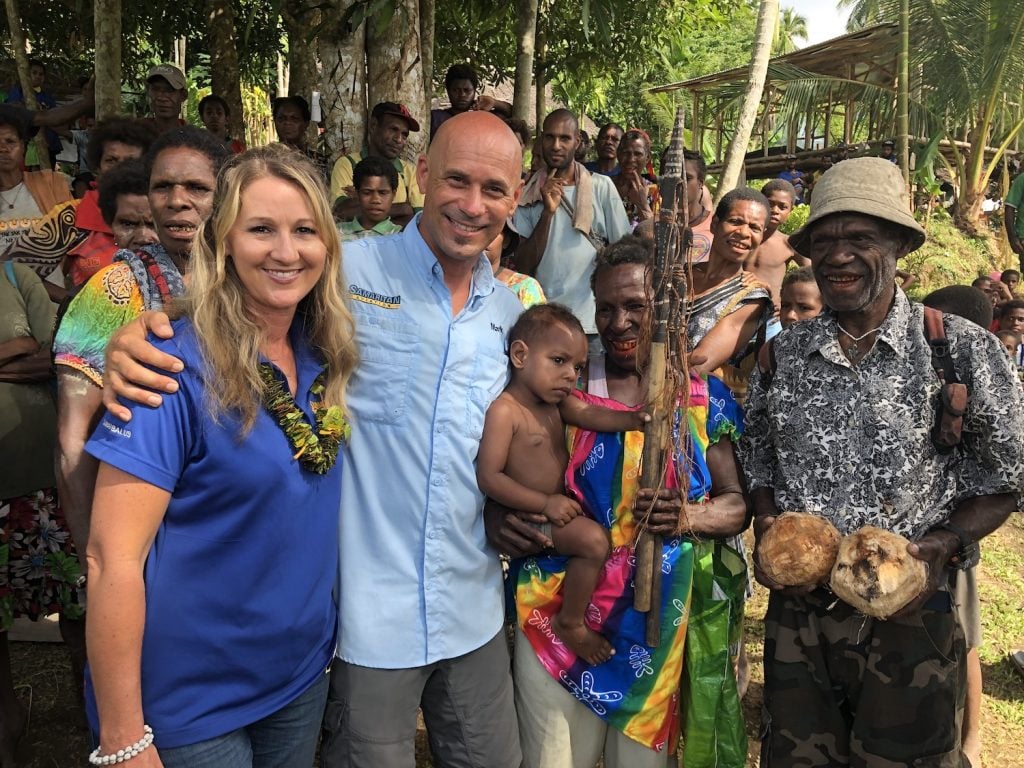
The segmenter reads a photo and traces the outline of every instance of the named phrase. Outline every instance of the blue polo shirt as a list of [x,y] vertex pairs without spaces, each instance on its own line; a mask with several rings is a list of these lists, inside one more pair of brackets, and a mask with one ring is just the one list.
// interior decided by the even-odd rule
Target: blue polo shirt
[[[239,420],[223,414],[218,425],[206,411],[202,356],[190,322],[176,320],[172,340],[152,340],[157,347],[184,360],[185,370],[175,376],[180,388],[155,409],[128,403],[133,417],[127,424],[106,415],[85,447],[94,457],[173,494],[145,565],[146,613],[142,655],[142,694],[145,719],[154,729],[157,747],[170,748],[192,744],[236,730],[272,714],[304,692],[326,670],[335,649],[337,612],[332,593],[337,571],[341,456],[330,472],[322,476],[301,468],[283,432],[262,407],[251,432],[239,442]],[[310,420],[309,390],[322,365],[299,333],[297,320],[291,335],[296,360],[298,403]],[[95,709],[90,695],[90,717],[97,728]]]
[[342,492],[339,609],[342,628],[338,656],[347,662],[374,668],[412,668],[461,655],[480,648],[500,630],[503,616],[501,571],[497,554],[486,544],[482,515],[483,497],[475,478],[475,462],[487,407],[502,390],[507,378],[506,337],[522,308],[514,293],[496,280],[483,253],[474,268],[470,296],[464,308],[453,318],[450,295],[439,263],[420,235],[418,215],[401,234],[344,244],[344,260],[360,351],[360,364],[349,384],[348,403],[353,415],[353,435],[346,449],[346,469]]

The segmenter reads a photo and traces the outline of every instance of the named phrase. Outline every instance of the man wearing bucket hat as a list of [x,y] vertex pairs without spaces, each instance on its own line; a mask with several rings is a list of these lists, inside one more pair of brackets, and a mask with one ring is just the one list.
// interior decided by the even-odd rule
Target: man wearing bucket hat
[[153,126],[158,134],[186,124],[180,117],[181,108],[187,97],[187,85],[185,77],[181,70],[171,64],[160,64],[149,71],[146,79],[147,91],[152,117],[144,118],[143,121]]
[[[741,454],[754,506],[757,543],[781,511],[807,512],[826,518],[845,536],[868,524],[910,539],[905,553],[927,563],[927,582],[917,596],[886,620],[866,617],[822,587],[781,587],[758,569],[758,579],[771,589],[765,624],[765,718],[761,766],[912,765],[925,756],[933,766],[965,766],[960,738],[964,683],[964,638],[948,591],[952,569],[968,564],[972,547],[1007,518],[1021,494],[1024,462],[1024,395],[995,337],[958,316],[944,315],[926,331],[924,308],[911,303],[895,283],[897,260],[924,244],[926,233],[910,214],[909,199],[898,168],[883,158],[854,158],[832,167],[817,183],[807,224],[789,238],[796,251],[810,258],[826,309],[819,317],[787,328],[768,346],[752,379]],[[933,437],[933,426],[953,412],[940,407],[941,369],[947,382],[958,379],[969,391],[958,442]],[[929,341],[947,344],[952,366],[943,368]]]

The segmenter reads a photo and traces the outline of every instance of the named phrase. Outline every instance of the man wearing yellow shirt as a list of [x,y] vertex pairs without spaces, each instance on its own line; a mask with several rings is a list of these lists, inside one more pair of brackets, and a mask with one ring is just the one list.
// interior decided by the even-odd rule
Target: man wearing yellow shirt
[[391,221],[404,226],[423,205],[423,197],[416,180],[416,165],[400,158],[410,132],[419,132],[419,124],[404,105],[393,102],[380,102],[372,109],[366,144],[360,153],[353,153],[342,157],[336,162],[331,175],[331,194],[334,200],[334,214],[337,220],[350,220],[359,213],[359,203],[353,185],[354,166],[364,157],[379,157],[392,162],[398,174],[398,182],[390,212]]

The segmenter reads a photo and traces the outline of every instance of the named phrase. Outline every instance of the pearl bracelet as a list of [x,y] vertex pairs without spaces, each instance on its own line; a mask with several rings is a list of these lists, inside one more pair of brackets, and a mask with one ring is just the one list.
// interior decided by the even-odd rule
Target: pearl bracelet
[[144,725],[144,735],[140,740],[114,753],[106,755],[100,755],[100,747],[96,748],[89,756],[89,764],[97,766],[113,765],[128,761],[136,756],[152,745],[154,740],[154,734],[152,728],[148,725]]

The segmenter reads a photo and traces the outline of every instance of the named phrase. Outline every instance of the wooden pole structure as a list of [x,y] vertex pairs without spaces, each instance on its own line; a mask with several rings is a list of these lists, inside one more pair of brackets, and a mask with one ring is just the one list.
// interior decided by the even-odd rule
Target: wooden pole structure
[[[674,408],[677,383],[673,370],[674,356],[671,321],[678,322],[673,316],[674,291],[678,295],[678,274],[688,255],[689,247],[688,206],[683,175],[685,109],[681,107],[676,110],[675,122],[664,171],[659,181],[662,206],[655,228],[655,259],[652,277],[654,296],[650,336],[650,351],[646,368],[647,400],[651,409],[651,419],[645,427],[641,467],[640,488],[664,488],[667,452]],[[649,647],[657,647],[660,642],[662,566],[662,537],[651,533],[647,528],[646,515],[640,514],[640,530],[635,547],[634,606],[637,611],[646,613],[646,640]],[[677,210],[682,212],[682,238],[676,221]]]
[[909,0],[901,0],[900,23],[900,45],[898,61],[897,106],[899,164],[903,174],[905,185],[909,188],[910,183],[909,122]]

